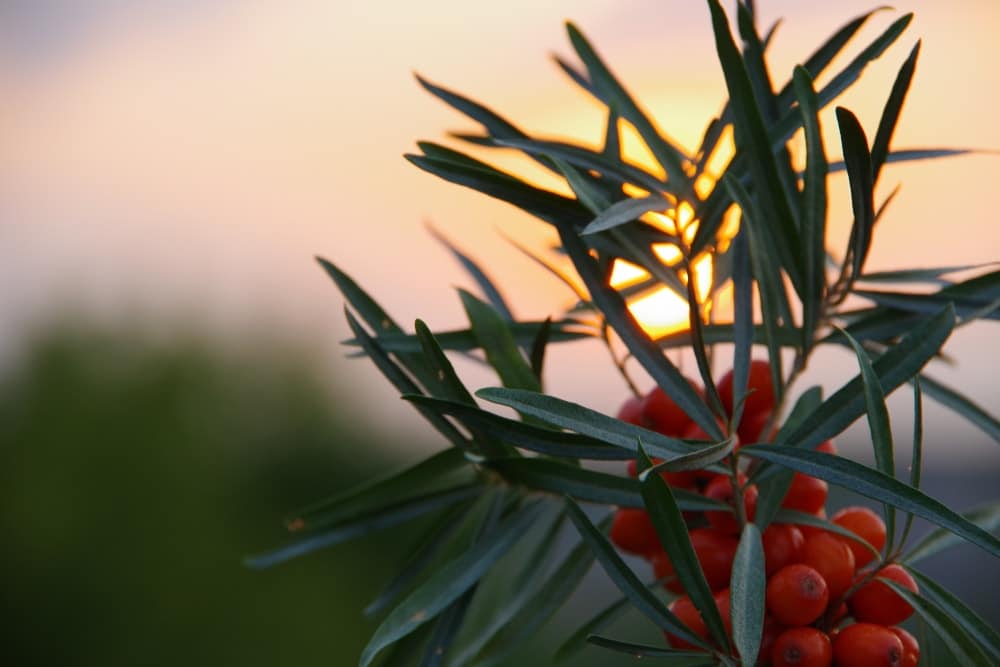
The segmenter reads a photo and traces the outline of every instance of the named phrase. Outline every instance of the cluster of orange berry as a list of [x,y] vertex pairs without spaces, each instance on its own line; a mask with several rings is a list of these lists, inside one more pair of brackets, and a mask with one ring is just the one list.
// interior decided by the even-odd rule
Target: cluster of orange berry
[[[775,667],[916,667],[920,649],[915,637],[897,625],[913,614],[912,606],[876,577],[887,578],[916,593],[917,584],[901,565],[878,562],[874,552],[859,542],[808,524],[772,523],[762,534],[767,582],[765,618],[759,664]],[[685,512],[692,544],[725,624],[730,631],[729,584],[741,528],[733,511]],[[623,507],[616,512],[609,538],[622,550],[646,558],[667,589],[680,595],[684,592],[646,510]],[[617,418],[670,436],[691,439],[708,439],[706,434],[658,387],[642,398],[632,398],[623,405]],[[659,473],[670,487],[696,492],[734,506],[740,496],[747,521],[754,518],[758,490],[739,472],[737,478],[738,489],[734,492],[731,475],[700,470]],[[765,431],[775,404],[768,363],[756,360],[750,366],[749,389],[738,434],[740,443],[766,442]],[[796,472],[782,507],[826,518],[827,482]],[[865,507],[847,507],[830,516],[831,522],[859,536],[878,551],[886,543],[886,526],[878,515]],[[706,625],[690,599],[686,595],[673,601],[669,609],[696,635],[709,641]],[[733,412],[733,377],[730,371],[716,386],[726,410]],[[668,632],[667,639],[675,649],[696,648]],[[817,450],[835,453],[833,442],[820,444]],[[636,476],[636,461],[629,461],[628,474]]]

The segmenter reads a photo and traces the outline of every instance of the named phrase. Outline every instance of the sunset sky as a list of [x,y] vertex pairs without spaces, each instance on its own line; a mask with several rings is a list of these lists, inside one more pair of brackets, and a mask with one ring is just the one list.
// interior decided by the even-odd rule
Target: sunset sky
[[[29,326],[60,311],[79,311],[114,318],[194,318],[223,336],[268,330],[323,346],[338,377],[361,382],[376,400],[395,400],[363,363],[341,364],[334,342],[345,337],[340,298],[311,259],[324,254],[352,274],[403,323],[421,316],[435,329],[461,326],[463,313],[451,286],[471,284],[423,226],[430,221],[494,271],[521,316],[544,317],[568,304],[568,293],[501,239],[500,232],[539,249],[552,238],[545,226],[503,205],[424,174],[401,159],[421,138],[447,142],[446,131],[476,128],[418,88],[413,71],[484,102],[533,133],[594,143],[602,133],[600,108],[559,73],[549,54],[572,55],[561,22],[572,17],[668,134],[694,148],[707,121],[719,108],[724,92],[705,3],[691,0],[507,2],[404,2],[232,0],[158,2],[17,0],[0,5],[0,275],[0,352],[10,359]],[[894,144],[898,147],[952,146],[1000,149],[999,3],[989,0],[904,2],[875,16],[848,52],[854,54],[905,10],[917,17],[895,47],[871,67],[865,81],[839,102],[855,110],[871,137],[895,72],[917,39],[924,39],[917,75]],[[872,269],[984,262],[998,259],[1000,236],[995,204],[1000,155],[981,155],[891,168],[882,179],[882,197],[899,181],[904,187],[881,229],[869,262]],[[772,69],[781,84],[823,38],[874,3],[849,0],[833,3],[758,1],[762,26],[785,16],[770,54]],[[626,390],[591,347],[570,346],[552,355],[550,391],[612,411]],[[957,333],[950,349],[959,367],[935,369],[938,377],[960,385],[995,413],[1000,406],[995,380],[995,323]],[[933,410],[931,436],[968,442],[968,450],[998,461],[997,448],[977,432]],[[842,352],[819,357],[815,377],[833,387],[856,371]],[[833,178],[831,219],[835,234],[845,234],[850,204],[845,178]],[[839,144],[834,123],[824,126],[831,151]],[[472,370],[472,385],[489,383],[489,377]]]

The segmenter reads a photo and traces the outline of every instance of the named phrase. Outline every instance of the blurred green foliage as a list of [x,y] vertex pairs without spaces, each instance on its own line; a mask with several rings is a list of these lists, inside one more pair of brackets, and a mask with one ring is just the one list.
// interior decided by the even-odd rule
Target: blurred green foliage
[[3,625],[8,638],[0,654],[0,665],[328,665],[353,663],[373,626],[359,612],[393,570],[395,549],[384,548],[399,535],[342,546],[264,573],[246,570],[240,562],[246,554],[276,546],[284,537],[282,514],[371,474],[379,452],[332,411],[333,396],[316,381],[320,374],[305,356],[281,345],[258,345],[236,352],[198,337],[161,343],[142,333],[79,327],[45,329],[0,383],[0,515]]

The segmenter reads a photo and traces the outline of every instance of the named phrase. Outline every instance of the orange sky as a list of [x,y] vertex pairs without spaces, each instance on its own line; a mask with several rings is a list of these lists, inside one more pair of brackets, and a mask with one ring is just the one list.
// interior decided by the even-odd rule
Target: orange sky
[[[471,3],[467,2],[381,3],[315,0],[234,2],[218,1],[205,8],[186,2],[166,19],[140,3],[115,3],[88,32],[50,58],[2,56],[0,70],[4,101],[0,113],[0,278],[17,287],[0,292],[4,347],[9,350],[25,324],[67,303],[100,313],[195,314],[226,333],[264,326],[325,344],[344,336],[339,299],[310,259],[315,253],[328,256],[352,273],[404,323],[420,315],[439,329],[461,324],[461,311],[450,285],[469,283],[422,227],[429,220],[504,276],[502,283],[521,315],[543,317],[566,303],[566,292],[499,239],[497,229],[537,246],[550,237],[544,227],[502,205],[429,177],[400,159],[420,139],[442,140],[445,130],[474,128],[417,88],[412,70],[482,100],[531,131],[594,142],[600,135],[601,111],[558,73],[547,54],[570,54],[560,22],[572,16],[665,129],[688,147],[695,143],[708,117],[718,109],[723,90],[704,3],[682,0]],[[986,0],[901,3],[918,16],[896,48],[871,68],[868,81],[844,99],[872,135],[888,84],[917,37],[925,39],[918,71],[895,145],[1000,147],[999,42],[1000,4]],[[980,156],[890,169],[882,187],[905,184],[871,254],[871,268],[996,260],[1000,237],[992,204],[1000,157]],[[873,5],[869,2],[808,3],[759,1],[765,25],[779,14],[786,17],[771,54],[774,72],[784,74],[834,28]],[[625,391],[619,381],[569,348],[553,355],[552,391],[612,411]],[[975,363],[983,353],[995,357],[990,325],[960,333],[952,350],[962,367],[937,374],[965,386],[988,408],[999,408],[989,365]],[[849,203],[845,182],[838,178],[833,189],[833,229],[843,234]],[[840,353],[818,361],[818,373],[834,384],[852,371]],[[858,42],[872,39],[899,11],[875,17]],[[347,371],[358,377],[370,374],[357,363]],[[827,124],[827,139],[836,146],[835,125]],[[380,386],[371,390],[381,400],[390,394]]]

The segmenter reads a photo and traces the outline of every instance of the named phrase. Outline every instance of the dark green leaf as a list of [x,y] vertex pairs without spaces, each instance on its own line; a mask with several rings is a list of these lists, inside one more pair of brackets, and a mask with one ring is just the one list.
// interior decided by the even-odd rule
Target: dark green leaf
[[631,608],[630,599],[626,596],[622,596],[613,603],[602,610],[576,629],[570,637],[563,642],[555,653],[554,662],[560,663],[575,655],[586,645],[588,637],[592,634],[602,630],[619,618]]
[[581,72],[561,58],[557,55],[553,55],[553,59],[563,72],[573,81],[584,90],[591,94],[597,100],[601,99],[596,91],[594,86],[590,81],[585,74]]
[[800,246],[797,225],[781,182],[764,119],[754,97],[752,86],[745,65],[733,40],[725,13],[717,0],[709,0],[717,50],[723,69],[732,104],[736,134],[737,149],[754,156],[750,161],[750,172],[761,207],[760,213],[770,222],[761,230],[777,252],[781,267],[788,275],[796,291],[802,295],[803,275],[801,259],[797,251]]
[[[886,395],[920,371],[923,367],[941,348],[953,329],[955,318],[954,309],[949,306],[911,330],[898,344],[892,347],[874,362],[873,368]],[[855,377],[827,400],[788,436],[786,443],[805,448],[812,448],[840,433],[865,412],[862,378]]]
[[401,501],[342,522],[331,530],[314,535],[267,554],[247,558],[245,562],[247,566],[256,569],[263,569],[315,551],[348,541],[375,531],[403,523],[424,514],[470,500],[482,492],[482,485],[472,484],[434,492]]
[[677,471],[702,470],[715,463],[719,462],[732,452],[736,443],[736,439],[733,435],[720,442],[706,446],[694,452],[688,454],[676,456],[661,462],[644,471],[640,477],[640,482],[644,481],[645,477],[659,471]]
[[[659,539],[668,556],[679,581],[704,620],[710,635],[719,647],[729,647],[729,640],[711,589],[708,584],[697,556],[692,546],[688,528],[670,486],[658,475],[650,475],[641,484],[642,496]],[[639,457],[639,470],[643,471],[652,465],[640,444]]]
[[[402,394],[422,394],[421,390],[402,369],[397,366],[377,341],[368,334],[350,312],[345,307],[345,316],[357,342],[381,372],[396,388]],[[418,406],[418,410],[434,427],[440,433],[458,448],[467,449],[471,446],[468,441],[452,424],[435,413],[424,409]],[[428,384],[432,383],[427,379]]]
[[[910,565],[915,564],[929,557],[962,543],[962,539],[952,531],[945,528],[940,528],[928,534],[903,557],[903,561]],[[992,502],[983,506],[962,513],[963,519],[985,531],[993,532],[1000,528],[1000,502]]]
[[[435,332],[435,338],[442,349],[461,352],[469,352],[479,348],[478,342],[470,329]],[[375,339],[385,351],[396,353],[421,353],[420,341],[417,336],[405,333],[393,333],[383,335]],[[578,321],[566,319],[551,322],[550,342],[567,342],[594,336]],[[509,322],[509,328],[518,346],[524,347],[531,345],[545,325],[544,321]],[[344,344],[358,345],[357,339],[349,339]]]
[[919,374],[919,380],[923,391],[933,399],[964,417],[995,440],[1000,442],[1000,421],[976,403],[955,390],[924,374]]
[[764,555],[760,530],[752,523],[747,523],[744,527],[733,565],[730,589],[730,602],[733,640],[744,665],[756,665],[762,636],[765,610],[765,583]]
[[416,336],[420,343],[424,357],[432,371],[435,382],[434,386],[427,388],[432,395],[475,406],[475,401],[455,371],[453,366],[444,353],[434,336],[424,322],[418,319],[415,323],[415,330]]
[[581,234],[591,234],[608,230],[635,220],[645,213],[656,211],[663,211],[671,205],[662,195],[652,195],[646,197],[625,199],[613,204],[599,215],[584,228]]
[[606,153],[597,153],[584,147],[560,142],[526,139],[496,140],[497,146],[516,148],[530,155],[541,155],[559,159],[579,168],[596,171],[605,176],[622,183],[630,183],[654,192],[662,191],[665,184],[656,177],[640,168],[620,160],[611,159]]
[[364,610],[364,614],[370,617],[379,615],[413,584],[431,562],[436,558],[451,536],[461,524],[462,518],[470,509],[470,505],[455,506],[443,514],[426,534],[401,567],[399,571]]
[[870,248],[875,217],[874,206],[874,188],[871,156],[864,131],[856,117],[849,110],[838,106],[836,113],[845,163],[850,185],[854,222],[852,226],[849,249],[845,256],[845,263],[848,257],[852,264],[850,274],[852,278],[861,274]]
[[675,455],[696,452],[700,449],[681,440],[660,434],[619,420],[574,403],[551,396],[534,392],[497,388],[485,388],[477,391],[477,396],[487,401],[512,408],[524,414],[531,415],[548,423],[583,434],[612,445],[626,449],[634,456],[637,451],[637,443],[641,440],[646,448],[660,458],[669,458]]
[[853,491],[870,498],[893,505],[897,508],[912,513],[940,526],[950,530],[995,556],[1000,556],[1000,540],[959,515],[940,502],[909,486],[866,466],[838,456],[800,448],[772,445],[754,445],[739,449],[739,454],[767,460]]
[[400,471],[396,471],[359,486],[314,503],[301,509],[285,521],[286,525],[291,532],[311,531],[327,527],[398,500],[412,494],[415,489],[426,490],[445,479],[452,479],[452,474],[464,469],[471,470],[463,452],[456,448],[448,448]]
[[[551,460],[522,458],[490,461],[485,464],[511,483],[523,485],[533,490],[569,496],[582,501],[627,507],[643,507],[643,502],[638,481],[630,478],[585,469]],[[677,491],[678,502],[685,511],[717,510],[724,509],[724,505],[693,492]]]
[[615,549],[571,498],[566,498],[567,513],[579,532],[584,541],[594,553],[608,575],[619,589],[629,598],[635,608],[662,629],[666,630],[696,646],[708,649],[708,644],[703,640],[692,633],[674,614],[670,612],[660,599],[645,586],[625,563]]
[[983,316],[982,310],[986,308],[985,316],[991,319],[1000,319],[1000,314],[993,310],[991,302],[977,296],[964,296],[947,292],[946,288],[935,293],[926,294],[875,290],[853,290],[853,294],[869,299],[882,306],[913,313],[924,314],[934,313],[949,304],[954,306],[958,315],[964,318],[974,314]]
[[733,242],[732,248],[733,260],[733,293],[734,323],[733,380],[732,391],[733,413],[731,417],[731,431],[736,429],[742,419],[744,402],[746,398],[753,339],[753,281],[750,264],[748,231],[744,228],[740,230]]
[[594,562],[595,555],[588,543],[581,543],[572,550],[560,566],[538,586],[530,589],[532,594],[516,616],[496,634],[486,646],[476,661],[476,667],[490,667],[500,661],[512,651],[522,645],[523,641],[535,633],[566,603]]
[[[858,360],[863,387],[867,416],[877,470],[888,476],[895,477],[893,442],[888,411],[880,382],[865,351],[858,342],[844,332],[846,338],[853,348]],[[885,510],[887,533],[886,554],[891,554],[895,535],[895,512],[891,506],[886,506]]]
[[[921,386],[919,376],[912,381],[914,389],[914,417],[910,472],[910,486],[919,490],[921,482],[923,437],[923,410]],[[900,542],[900,549],[904,546],[909,536],[914,516],[910,513],[906,518]]]
[[918,41],[899,71],[895,80],[889,97],[883,111],[872,147],[871,155],[873,182],[877,183],[882,168],[887,158],[891,141],[906,95],[911,83],[920,49],[921,43]]
[[675,193],[688,181],[684,166],[685,157],[682,151],[663,137],[646,114],[642,111],[626,90],[604,63],[600,57],[575,25],[567,23],[567,29],[570,40],[576,52],[587,68],[593,86],[592,92],[604,102],[613,112],[633,125],[656,159],[664,169]]
[[637,658],[662,658],[673,659],[668,661],[660,661],[664,664],[675,665],[687,667],[709,667],[717,664],[714,658],[705,653],[698,653],[687,650],[682,650],[644,645],[616,640],[595,635],[591,635],[586,641],[600,647],[631,655]]
[[858,277],[858,282],[896,282],[911,283],[928,282],[940,284],[949,284],[941,278],[947,274],[967,271],[996,265],[994,262],[969,265],[957,265],[924,269],[909,269],[879,272],[864,274]]
[[473,586],[446,609],[434,623],[434,629],[426,647],[420,667],[441,667],[455,638],[463,623],[470,603],[477,587]]
[[944,642],[958,664],[971,667],[991,667],[996,664],[985,655],[982,649],[969,634],[960,617],[956,618],[926,597],[916,594],[893,580],[880,577],[878,580],[888,586],[911,605],[917,613],[938,635]]
[[541,388],[543,385],[543,373],[545,354],[547,346],[552,330],[552,320],[550,316],[545,321],[531,345],[529,358],[531,370],[536,377]]
[[493,307],[505,320],[514,321],[513,316],[501,293],[483,269],[470,257],[458,248],[446,237],[433,227],[428,225],[428,229],[434,237],[448,249],[470,275],[482,291],[487,300]]
[[803,193],[802,234],[805,288],[803,302],[803,340],[806,351],[811,347],[814,333],[818,323],[826,286],[825,255],[826,224],[828,199],[827,190],[828,163],[826,158],[819,118],[819,106],[812,80],[805,68],[797,67],[794,73],[794,88],[800,111],[805,134],[807,159]]
[[626,460],[634,458],[634,453],[626,449],[607,444],[600,440],[584,435],[553,430],[511,419],[465,404],[423,396],[403,396],[404,399],[420,403],[437,412],[453,416],[470,428],[479,429],[497,439],[511,445],[550,456],[565,458],[596,460]]
[[459,293],[473,332],[491,364],[506,387],[536,390],[540,389],[539,381],[519,349],[507,324],[498,312],[489,305],[460,288]]
[[908,570],[919,586],[920,595],[928,599],[935,604],[950,617],[958,621],[960,626],[965,629],[968,634],[989,656],[993,664],[1000,664],[1000,634],[952,593],[943,587],[933,579],[916,570]]
[[506,520],[494,531],[486,535],[464,554],[439,569],[390,613],[377,629],[362,653],[359,667],[367,667],[382,650],[434,618],[478,582],[497,560],[507,552],[525,533],[540,512],[541,504],[535,503],[522,508]]

